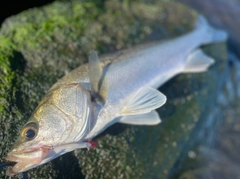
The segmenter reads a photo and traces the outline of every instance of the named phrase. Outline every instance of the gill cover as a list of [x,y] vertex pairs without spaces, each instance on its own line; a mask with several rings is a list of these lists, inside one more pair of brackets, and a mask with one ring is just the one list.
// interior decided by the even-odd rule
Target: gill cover
[[71,84],[60,85],[58,88],[51,92],[51,94],[43,104],[35,114],[35,116],[39,121],[40,128],[44,125],[43,129],[47,129],[49,126],[51,132],[48,136],[54,135],[56,137],[51,140],[57,142],[56,145],[59,145],[59,143],[71,143],[80,141],[84,137],[86,133],[89,129],[91,114],[91,104],[89,92],[85,88],[84,86],[78,83],[69,83]]

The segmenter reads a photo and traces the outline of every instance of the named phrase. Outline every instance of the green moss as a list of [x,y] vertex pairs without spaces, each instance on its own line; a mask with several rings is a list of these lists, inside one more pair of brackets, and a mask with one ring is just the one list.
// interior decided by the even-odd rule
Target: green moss
[[7,103],[8,103],[9,97],[9,91],[11,91],[12,81],[14,77],[14,72],[11,71],[10,63],[9,58],[11,58],[13,55],[13,45],[10,38],[4,36],[0,36],[0,76],[1,74],[0,83],[0,113],[3,113]]

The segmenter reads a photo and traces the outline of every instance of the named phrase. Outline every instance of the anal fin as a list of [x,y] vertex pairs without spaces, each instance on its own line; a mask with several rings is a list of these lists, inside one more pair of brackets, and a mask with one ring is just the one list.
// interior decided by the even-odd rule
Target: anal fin
[[213,64],[215,60],[205,54],[202,50],[198,49],[196,49],[188,55],[185,66],[184,65],[183,73],[194,72],[203,72],[207,70],[209,66]]
[[161,121],[161,120],[158,114],[154,109],[153,111],[152,111],[148,113],[136,115],[122,116],[124,117],[120,118],[119,122],[122,123],[136,125],[156,125],[160,123]]

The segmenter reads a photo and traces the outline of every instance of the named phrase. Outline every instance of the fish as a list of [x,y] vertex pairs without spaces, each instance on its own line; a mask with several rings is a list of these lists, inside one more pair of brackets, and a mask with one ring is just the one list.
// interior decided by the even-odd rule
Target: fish
[[81,148],[93,148],[98,144],[92,139],[114,123],[121,123],[135,125],[156,125],[160,123],[161,119],[156,109],[164,105],[167,99],[157,88],[176,75],[183,73],[205,72],[214,63],[214,59],[206,55],[199,47],[203,45],[214,43],[224,42],[228,36],[225,31],[215,29],[211,27],[203,16],[199,16],[196,27],[193,31],[169,41],[157,43],[149,46],[143,46],[117,52],[110,55],[98,57],[97,51],[92,50],[89,55],[89,62],[75,69],[59,80],[51,87],[30,117],[29,121],[24,125],[15,144],[6,156],[6,161],[13,163],[7,170],[6,175],[11,176],[21,173],[46,163],[63,154]]

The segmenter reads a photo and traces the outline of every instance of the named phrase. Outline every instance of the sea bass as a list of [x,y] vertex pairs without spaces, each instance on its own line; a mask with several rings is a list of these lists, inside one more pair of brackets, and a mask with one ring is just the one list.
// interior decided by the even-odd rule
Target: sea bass
[[23,127],[19,137],[12,149],[7,156],[5,160],[16,163],[7,169],[7,175],[14,175],[28,170],[43,164],[65,153],[80,148],[93,147],[97,144],[91,140],[104,130],[109,126],[117,122],[136,125],[157,125],[162,121],[155,110],[161,106],[166,102],[166,97],[156,89],[174,76],[181,73],[196,72],[203,72],[207,70],[210,65],[214,63],[214,60],[203,53],[198,47],[202,45],[225,41],[228,35],[223,31],[217,30],[209,26],[203,17],[199,17],[196,29],[176,39],[148,47],[132,49],[104,57],[99,58],[95,51],[90,52],[89,63],[81,66],[68,74],[57,82],[47,93],[35,110],[29,120]]

